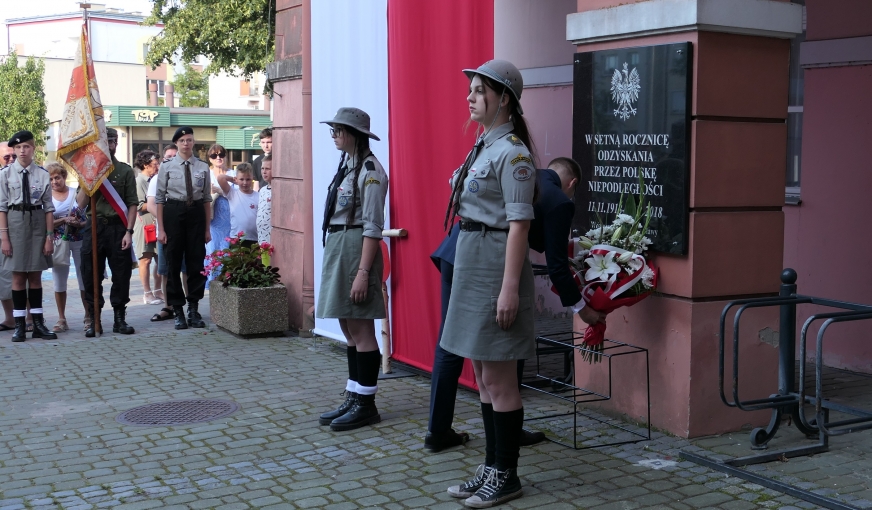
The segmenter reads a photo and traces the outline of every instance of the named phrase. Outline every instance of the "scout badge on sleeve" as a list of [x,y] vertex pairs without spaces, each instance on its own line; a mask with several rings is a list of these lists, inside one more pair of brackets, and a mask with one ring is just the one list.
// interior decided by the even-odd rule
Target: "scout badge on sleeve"
[[520,181],[526,181],[530,179],[533,175],[533,171],[530,167],[523,166],[513,169],[513,176],[515,180]]

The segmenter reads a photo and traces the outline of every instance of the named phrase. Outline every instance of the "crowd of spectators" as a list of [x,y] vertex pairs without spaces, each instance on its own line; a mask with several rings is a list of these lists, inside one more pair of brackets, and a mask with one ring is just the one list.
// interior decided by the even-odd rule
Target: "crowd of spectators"
[[[270,242],[271,220],[271,129],[267,128],[260,132],[260,144],[265,153],[257,158],[254,163],[242,163],[233,168],[228,168],[228,152],[222,145],[212,145],[207,152],[212,184],[213,212],[209,227],[213,238],[206,246],[207,255],[227,247],[231,238],[240,237],[241,242],[248,244]],[[164,256],[165,245],[159,242],[156,215],[157,175],[161,164],[170,160],[179,152],[176,144],[169,144],[161,155],[147,149],[135,155],[133,165],[136,169],[137,213],[132,237],[134,259],[130,262],[138,271],[143,290],[143,302],[148,305],[161,305],[166,303],[168,266]],[[71,265],[75,268],[80,297],[86,309],[84,324],[86,332],[92,321],[85,299],[81,254],[83,231],[90,221],[87,208],[80,207],[76,199],[76,190],[68,187],[68,171],[59,162],[49,162],[45,167],[50,176],[52,201],[54,206],[52,232],[51,236],[55,249],[51,269],[58,319],[51,331],[58,333],[69,330],[66,314],[67,286]],[[2,299],[7,316],[0,326],[0,331],[12,330],[12,300],[3,294]],[[173,309],[164,307],[150,319],[155,322],[173,318]],[[3,143],[4,166],[16,161],[12,148]],[[186,268],[182,265],[182,283],[186,282]],[[28,315],[28,331],[33,329]]]

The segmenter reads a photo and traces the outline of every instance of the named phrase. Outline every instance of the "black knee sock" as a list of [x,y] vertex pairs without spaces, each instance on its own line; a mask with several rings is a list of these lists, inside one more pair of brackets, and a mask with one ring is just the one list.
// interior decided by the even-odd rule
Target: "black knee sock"
[[31,309],[32,314],[42,315],[42,298],[43,290],[40,286],[39,288],[31,288],[26,292],[28,292],[27,299]]
[[12,294],[13,307],[14,311],[21,311],[20,316],[23,317],[26,315],[27,301],[27,290],[12,290],[11,294]]
[[358,382],[357,350],[355,346],[348,346],[347,349],[347,359],[348,371],[349,375],[348,379],[355,382]]
[[377,349],[373,351],[358,351],[356,355],[357,363],[358,387],[372,388],[368,390],[357,391],[359,392],[366,391],[370,392],[365,394],[374,395],[377,387],[377,383],[380,364],[380,353]]
[[523,408],[517,410],[506,412],[493,412],[494,427],[496,434],[496,460],[495,467],[500,471],[504,471],[507,469],[517,469],[520,447],[520,440],[523,424]]
[[495,462],[496,443],[496,439],[494,427],[494,413],[492,404],[488,403],[481,403],[482,416],[485,433],[486,444],[485,447],[485,465],[489,467],[493,466]]

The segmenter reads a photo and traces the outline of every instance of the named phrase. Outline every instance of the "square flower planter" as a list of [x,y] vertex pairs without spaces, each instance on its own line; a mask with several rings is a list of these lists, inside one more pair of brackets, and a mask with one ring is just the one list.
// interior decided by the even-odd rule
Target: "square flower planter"
[[214,324],[234,334],[245,337],[283,336],[288,327],[288,309],[287,292],[285,286],[278,284],[270,287],[252,288],[224,287],[221,282],[211,281],[209,289],[210,309],[211,319]]

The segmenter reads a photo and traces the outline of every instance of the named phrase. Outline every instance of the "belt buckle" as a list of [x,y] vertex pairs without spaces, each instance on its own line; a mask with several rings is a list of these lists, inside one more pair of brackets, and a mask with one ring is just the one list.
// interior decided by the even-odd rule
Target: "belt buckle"
[[109,220],[106,218],[102,217],[100,218],[99,219],[100,223],[104,224],[102,225],[107,225],[109,224]]

